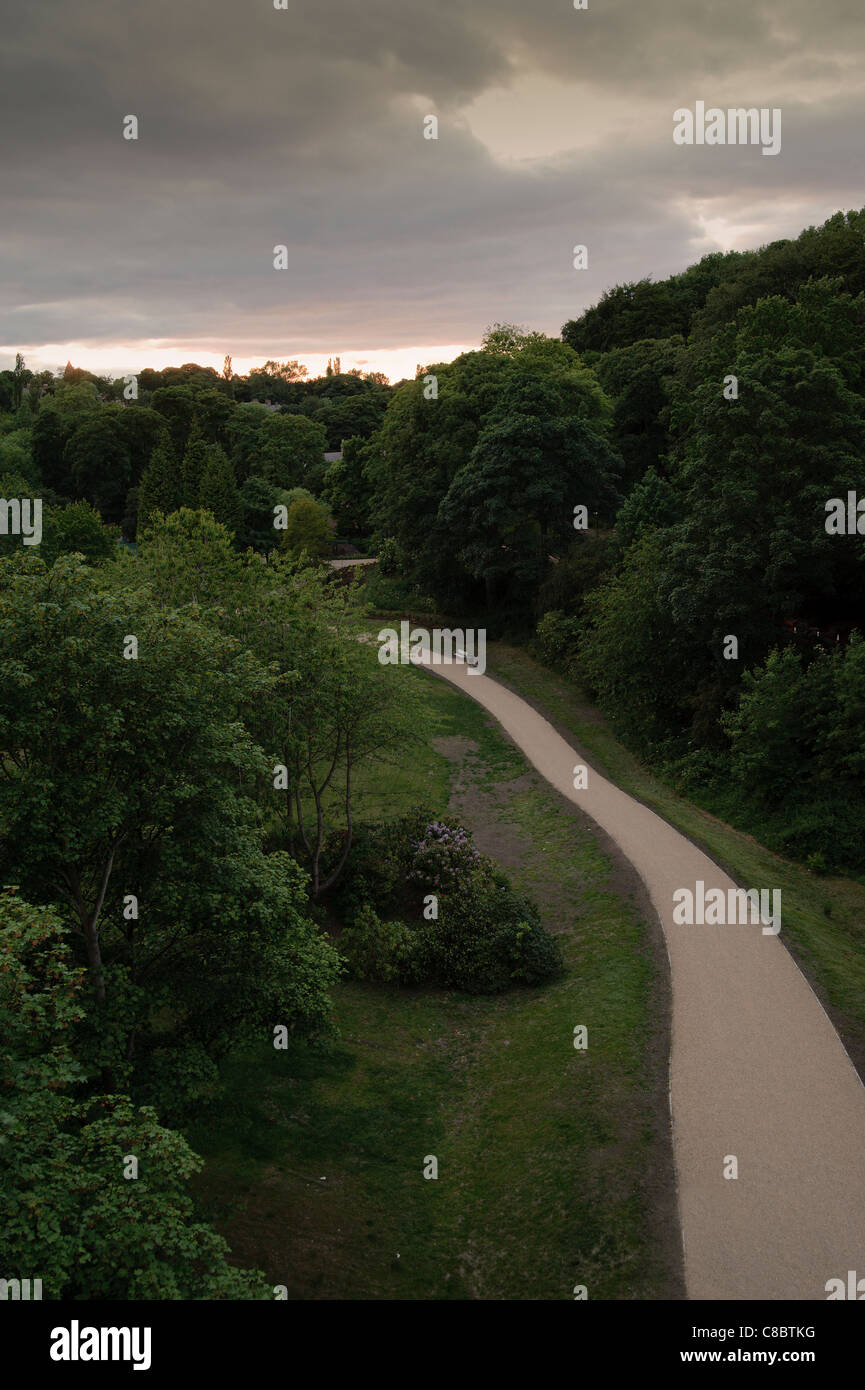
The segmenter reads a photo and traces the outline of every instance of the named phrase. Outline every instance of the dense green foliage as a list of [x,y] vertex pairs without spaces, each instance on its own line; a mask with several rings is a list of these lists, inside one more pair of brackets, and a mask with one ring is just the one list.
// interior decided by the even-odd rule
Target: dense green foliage
[[607,442],[611,408],[595,377],[569,348],[540,334],[526,334],[506,325],[489,331],[482,349],[435,367],[397,390],[365,467],[374,491],[370,514],[381,534],[395,538],[407,559],[408,575],[445,607],[507,612],[513,618],[532,611],[534,594],[547,567],[549,555],[562,553],[573,534],[574,508],[581,505],[612,518],[619,498],[617,487],[620,461]]
[[865,869],[865,848],[857,840],[865,790],[846,777],[826,778],[823,745],[804,740],[791,779],[808,813],[786,837],[782,826],[792,793],[740,781],[731,757],[731,716],[773,650],[795,652],[804,672],[831,650],[855,687],[862,671],[846,651],[850,632],[865,630],[865,547],[862,530],[837,535],[826,532],[827,502],[865,497],[865,256],[862,211],[836,215],[797,238],[750,252],[712,255],[667,281],[617,286],[563,330],[562,344],[503,324],[489,330],[481,350],[423,371],[395,392],[381,429],[332,475],[335,506],[374,527],[382,571],[367,582],[375,603],[450,614],[453,620],[523,637],[533,627],[545,658],[583,682],[636,750],[658,761],[693,791],[797,854],[821,854],[834,866]]
[[296,558],[305,553],[311,557],[318,557],[326,554],[329,547],[331,528],[328,513],[311,497],[294,497],[288,506],[279,547],[286,553]]
[[[75,965],[68,931],[53,912],[33,907],[7,892],[0,896],[0,1098],[0,1166],[0,1203],[5,1277],[41,1278],[45,1299],[231,1299],[271,1297],[262,1277],[230,1266],[228,1244],[196,1216],[186,1187],[201,1163],[180,1135],[162,1127],[152,1109],[90,1086],[75,1046],[87,1014],[85,973]],[[128,1160],[137,1160],[135,1175]]]
[[[19,546],[0,560],[0,880],[19,893],[0,924],[0,939],[14,956],[19,935],[28,939],[0,977],[17,998],[0,1002],[4,1018],[23,1003],[19,974],[47,1011],[66,1010],[46,1032],[31,1026],[2,1057],[3,1164],[15,1178],[4,1184],[16,1265],[40,1271],[51,1297],[260,1297],[261,1283],[228,1267],[223,1243],[196,1219],[185,1185],[199,1165],[180,1135],[162,1125],[182,1124],[218,1083],[218,1062],[229,1049],[282,1028],[302,1041],[327,1036],[332,1027],[330,991],[341,970],[339,957],[313,919],[321,843],[330,830],[351,846],[353,769],[407,733],[411,715],[402,712],[403,689],[354,637],[359,605],[355,593],[320,573],[237,551],[229,532],[208,510],[158,514],[140,535],[138,558],[100,553],[98,569],[84,563],[81,552],[104,530],[85,502],[48,511],[51,558]],[[31,1065],[46,1072],[41,1131],[24,1141],[24,1125],[43,1094],[29,1080]],[[143,1175],[137,1183],[124,1178],[118,1155],[137,1155]],[[342,779],[341,807],[321,800]]]
[[[238,545],[272,549],[279,540],[246,512],[260,510],[260,483],[267,483],[276,494],[300,485],[319,497],[328,471],[324,451],[339,451],[345,439],[358,449],[381,425],[392,390],[380,373],[333,373],[308,381],[296,363],[272,363],[246,377],[222,375],[196,364],[139,373],[132,396],[124,377],[113,381],[70,366],[60,375],[29,372],[19,354],[19,369],[0,373],[0,473],[19,476],[48,503],[87,501],[107,524],[119,525],[130,542],[135,540],[137,519],[147,525],[157,513],[168,515],[179,507],[207,507],[237,537]],[[356,534],[365,519],[340,507],[347,534]],[[250,478],[260,479],[259,492],[245,498],[241,490]]]
[[606,566],[581,592],[555,592],[537,633],[547,658],[584,682],[628,741],[720,811],[792,854],[862,871],[865,866],[865,785],[836,754],[849,735],[835,689],[844,686],[846,709],[865,697],[862,665],[849,633],[865,630],[865,546],[861,533],[830,535],[825,527],[829,499],[865,495],[862,443],[865,414],[865,260],[862,245],[863,213],[852,213],[758,252],[711,259],[658,286],[618,289],[564,330],[566,340],[585,349],[614,403],[614,440],[629,463],[632,486],[622,507]]
[[519,982],[534,984],[555,978],[563,969],[557,942],[543,927],[535,904],[515,890],[491,859],[478,853],[469,831],[453,819],[436,819],[421,808],[397,820],[363,827],[354,842],[335,901],[348,922],[339,944],[354,974],[361,978],[410,984],[433,983],[475,994],[497,993]]
[[[330,991],[344,967],[322,928],[320,899],[339,885],[353,850],[357,769],[416,737],[415,692],[357,639],[362,611],[357,590],[289,558],[240,550],[211,508],[154,512],[139,532],[137,556],[117,552],[88,502],[46,508],[45,551],[10,545],[0,559],[0,882],[9,888],[0,917],[0,1021],[4,1026],[0,1146],[9,1259],[23,1272],[39,1269],[49,1297],[192,1298],[267,1297],[259,1277],[232,1268],[224,1242],[199,1219],[186,1187],[200,1163],[176,1130],[219,1089],[219,1061],[232,1049],[283,1030],[303,1042],[332,1032]],[[451,894],[448,924],[433,923],[412,963],[378,943],[374,895],[363,902],[355,927],[369,938],[353,958],[360,973],[378,979],[430,981],[476,991],[544,977],[553,952],[532,909],[496,879],[490,863]],[[301,488],[280,494],[289,508],[325,509]],[[205,471],[227,461],[220,447],[208,444]],[[164,433],[156,453],[168,459],[174,448]],[[140,1163],[138,1179],[123,1173],[130,1155]],[[469,904],[471,931],[460,915]]]
[[[275,677],[235,640],[200,620],[194,609],[163,611],[144,587],[99,587],[77,559],[60,559],[50,570],[35,556],[7,560],[0,578],[0,746],[5,775],[0,780],[0,868],[4,882],[16,882],[33,903],[60,904],[79,937],[91,976],[99,1057],[116,1081],[150,1078],[154,1060],[191,1045],[212,1058],[224,1052],[241,1032],[267,1028],[275,1016],[300,1032],[314,1032],[327,1022],[326,986],[334,974],[331,955],[306,917],[303,874],[285,854],[266,852],[261,813],[252,795],[268,764],[243,723],[272,687]],[[154,1012],[156,1000],[174,1022],[170,1028]],[[137,641],[137,656],[126,659],[130,635]],[[137,915],[129,917],[128,894],[137,900]]]
[[679,335],[709,337],[734,318],[741,308],[780,293],[793,299],[808,279],[824,276],[841,277],[845,289],[855,295],[865,290],[865,260],[862,249],[865,209],[846,213],[838,212],[819,228],[808,228],[795,240],[782,240],[756,251],[710,254],[684,272],[656,284],[648,279],[615,287],[604,294],[597,305],[563,326],[562,339],[579,352],[605,353],[649,339],[673,338]]

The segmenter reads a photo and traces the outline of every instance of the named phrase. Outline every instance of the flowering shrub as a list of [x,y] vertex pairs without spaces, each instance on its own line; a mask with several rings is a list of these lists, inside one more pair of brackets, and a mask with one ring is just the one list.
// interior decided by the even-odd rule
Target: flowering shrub
[[481,856],[474,846],[470,832],[452,820],[429,822],[421,839],[412,841],[413,855],[407,881],[420,885],[427,892],[444,893],[459,887],[481,860]]
[[[339,948],[355,978],[387,982],[436,984],[474,994],[495,993],[518,983],[535,984],[556,977],[563,969],[557,941],[545,930],[535,905],[512,886],[493,860],[477,851],[470,832],[453,819],[437,819],[419,807],[407,815],[386,824],[360,827],[333,903],[347,925],[339,940]],[[422,909],[430,894],[436,897],[437,915],[429,918]]]

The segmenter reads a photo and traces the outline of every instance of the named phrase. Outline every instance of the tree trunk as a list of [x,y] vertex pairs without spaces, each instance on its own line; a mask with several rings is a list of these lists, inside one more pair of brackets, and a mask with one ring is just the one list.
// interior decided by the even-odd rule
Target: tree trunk
[[347,743],[346,750],[346,781],[345,808],[347,829],[345,842],[341,856],[337,864],[320,891],[327,891],[336,881],[345,865],[352,844],[353,828],[351,812],[350,789],[351,759]]
[[94,920],[90,919],[82,923],[82,931],[84,936],[91,975],[93,981],[96,998],[100,1005],[105,1005],[106,995],[104,977],[98,929]]
[[97,1001],[101,1005],[105,1005],[106,995],[98,923],[113,865],[116,848],[116,844],[112,847],[105,864],[96,903],[91,914],[82,916],[82,931],[84,938]]

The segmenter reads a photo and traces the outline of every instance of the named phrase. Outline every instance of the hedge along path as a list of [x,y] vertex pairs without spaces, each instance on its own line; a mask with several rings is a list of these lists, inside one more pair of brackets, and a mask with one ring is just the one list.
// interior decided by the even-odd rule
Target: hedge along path
[[[687,1298],[826,1300],[828,1279],[865,1278],[865,1089],[824,1009],[783,944],[783,902],[780,935],[764,934],[761,925],[680,925],[673,922],[674,891],[704,882],[706,891],[738,887],[711,859],[653,811],[601,776],[526,702],[485,675],[470,671],[464,664],[433,664],[428,657],[421,663],[487,708],[541,775],[608,833],[643,879],[664,929],[671,968],[672,1006],[670,1101]],[[574,768],[587,767],[587,787],[574,790]],[[724,1178],[729,1155],[737,1159],[738,1178]],[[772,884],[745,884],[745,888],[772,889]]]

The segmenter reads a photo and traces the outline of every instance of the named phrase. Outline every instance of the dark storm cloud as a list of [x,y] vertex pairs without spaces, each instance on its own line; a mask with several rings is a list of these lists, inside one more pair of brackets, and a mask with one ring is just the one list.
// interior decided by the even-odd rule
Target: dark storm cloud
[[[855,87],[864,26],[859,3],[711,3],[707,0],[590,0],[590,10],[576,13],[564,1],[468,0],[296,3],[283,13],[266,0],[67,1],[25,5],[8,21],[0,67],[0,111],[4,128],[0,343],[132,341],[154,337],[223,344],[238,354],[329,350],[335,341],[375,344],[474,340],[491,318],[517,319],[552,331],[614,281],[678,269],[708,250],[694,207],[782,235],[846,202],[862,183],[861,102]],[[525,73],[568,82],[608,114],[612,100],[625,126],[593,129],[591,146],[555,156],[508,163],[472,134],[469,106],[481,94],[506,87]],[[773,160],[752,149],[676,149],[671,141],[672,110],[696,99],[784,107],[783,151]],[[570,248],[578,241],[590,246],[590,272],[573,271]],[[425,112],[440,116],[439,141],[421,139]],[[139,116],[140,140],[121,139],[122,117]],[[289,246],[290,270],[272,270],[272,247]]]

